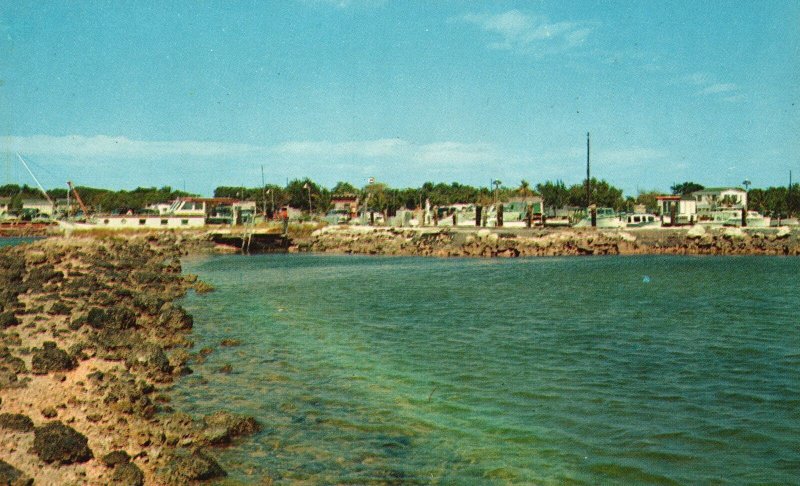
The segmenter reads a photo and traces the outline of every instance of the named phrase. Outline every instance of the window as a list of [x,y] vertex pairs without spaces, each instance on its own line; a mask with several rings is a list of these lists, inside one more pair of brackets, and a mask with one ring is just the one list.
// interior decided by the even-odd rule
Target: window
[[160,224],[163,225],[167,225],[168,223],[168,219],[161,219]]
[[146,219],[139,219],[139,225],[146,225]]
[[188,219],[182,219],[181,221],[181,225],[188,225],[189,221]]

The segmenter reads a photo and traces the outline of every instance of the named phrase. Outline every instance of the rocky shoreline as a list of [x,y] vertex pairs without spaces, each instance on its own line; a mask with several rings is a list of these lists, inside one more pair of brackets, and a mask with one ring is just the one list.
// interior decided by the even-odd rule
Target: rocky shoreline
[[353,254],[394,255],[449,257],[518,257],[541,256],[606,255],[663,254],[695,255],[800,255],[800,232],[787,227],[758,229],[725,228],[707,229],[698,226],[690,228],[646,230],[500,229],[348,227],[327,226],[314,232],[309,238],[296,241],[290,251]]
[[[53,484],[189,484],[222,478],[226,473],[214,458],[216,448],[229,446],[262,428],[255,419],[224,411],[196,418],[170,409],[169,388],[174,381],[191,372],[190,364],[205,358],[211,349],[192,352],[192,318],[175,302],[187,292],[211,292],[213,287],[181,272],[180,258],[186,254],[214,250],[204,233],[153,233],[136,235],[53,238],[0,249],[0,485]],[[615,230],[506,230],[431,228],[341,227],[328,226],[294,242],[289,251],[448,257],[496,257],[658,254],[707,255],[800,255],[800,234],[788,228],[743,230],[738,228],[619,231]]]
[[175,301],[190,290],[201,292],[213,290],[194,276],[181,274],[180,258],[188,249],[207,248],[206,241],[167,234],[120,237],[56,238],[0,249],[0,484],[121,484],[189,484],[222,477],[226,473],[214,458],[214,448],[226,446],[261,429],[255,419],[221,411],[198,419],[172,410],[169,405],[170,383],[191,372],[190,363],[211,351],[203,350],[194,356],[189,338],[193,320]]

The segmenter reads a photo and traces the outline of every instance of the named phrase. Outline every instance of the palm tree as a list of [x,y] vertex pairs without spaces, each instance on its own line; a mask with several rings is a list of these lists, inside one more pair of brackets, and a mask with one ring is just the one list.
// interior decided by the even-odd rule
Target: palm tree
[[499,180],[493,180],[492,183],[495,187],[494,191],[495,195],[494,197],[495,199],[495,203],[497,202],[498,198],[498,193],[499,189],[502,184],[503,183]]
[[530,188],[530,184],[527,180],[523,179],[522,179],[519,187],[517,191],[522,197],[527,198],[533,195],[533,191]]

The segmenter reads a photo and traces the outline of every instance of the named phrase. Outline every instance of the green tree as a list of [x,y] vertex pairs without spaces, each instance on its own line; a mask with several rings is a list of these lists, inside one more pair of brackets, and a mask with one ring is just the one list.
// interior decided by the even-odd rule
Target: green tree
[[643,204],[645,207],[647,212],[653,213],[657,211],[658,207],[658,202],[656,198],[662,194],[658,191],[654,190],[648,191],[640,191],[635,200],[636,204]]
[[703,190],[705,186],[692,182],[684,182],[679,184],[677,183],[671,186],[671,190],[673,195],[686,195],[696,191]]
[[[609,207],[616,210],[620,210],[625,207],[625,201],[623,197],[623,191],[611,185],[604,180],[598,180],[592,177],[591,182],[591,203],[599,207]],[[586,188],[585,183],[581,183],[573,185],[569,189],[569,204],[576,206],[584,206],[586,199]]]
[[549,208],[553,211],[563,207],[568,203],[570,196],[569,191],[561,179],[554,182],[548,181],[536,185],[536,189],[542,197],[544,202],[545,207]]
[[519,186],[516,191],[520,197],[527,198],[534,195],[534,191],[531,189],[529,181],[522,179]]
[[[290,181],[286,188],[286,192],[288,199],[288,203],[293,207],[307,211],[312,210],[316,211],[326,209],[322,207],[321,200],[323,192],[318,185],[308,178],[300,180],[297,179]],[[309,207],[309,195],[310,201],[312,207]]]
[[340,195],[349,194],[358,195],[360,192],[356,187],[351,184],[347,182],[339,181],[333,188],[330,192],[334,195]]

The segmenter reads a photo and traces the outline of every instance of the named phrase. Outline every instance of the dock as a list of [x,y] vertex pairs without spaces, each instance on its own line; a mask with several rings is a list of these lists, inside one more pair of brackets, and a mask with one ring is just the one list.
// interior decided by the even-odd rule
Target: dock
[[240,232],[213,232],[210,239],[216,244],[234,248],[244,253],[280,253],[287,252],[292,240],[286,235],[278,233]]

